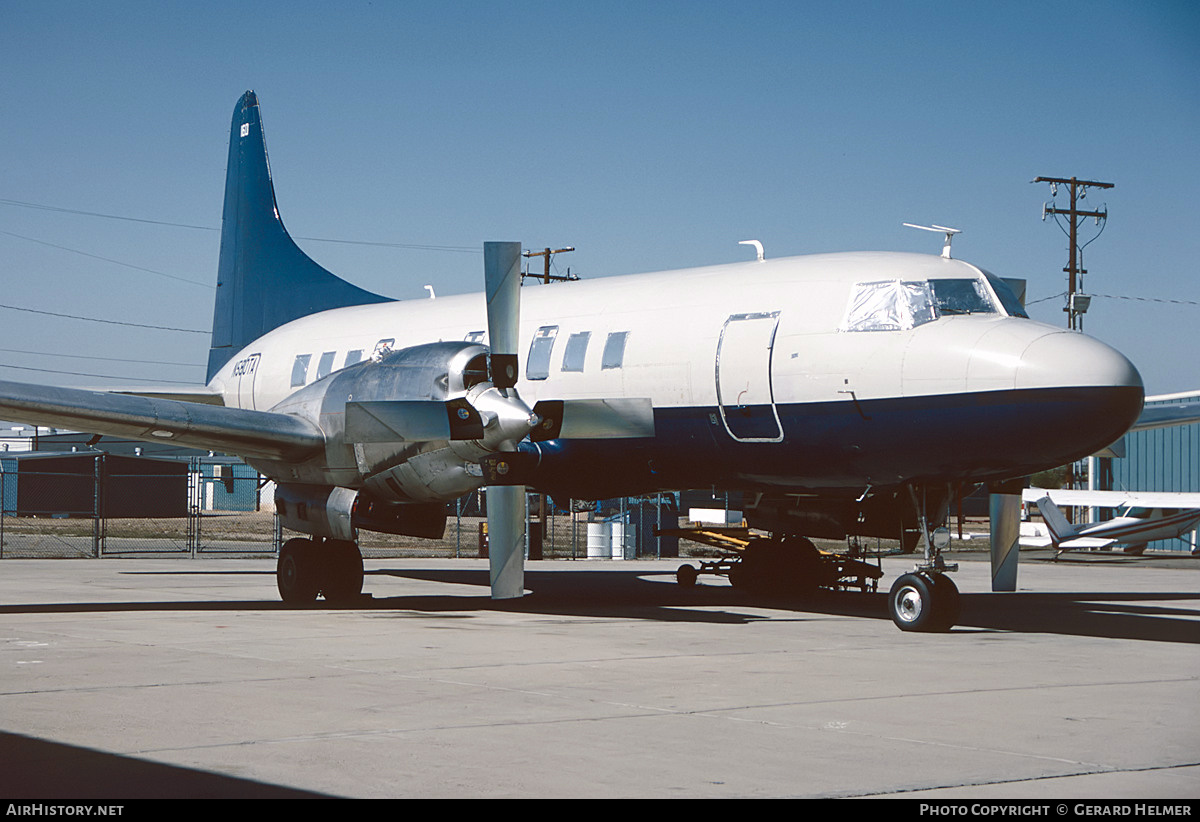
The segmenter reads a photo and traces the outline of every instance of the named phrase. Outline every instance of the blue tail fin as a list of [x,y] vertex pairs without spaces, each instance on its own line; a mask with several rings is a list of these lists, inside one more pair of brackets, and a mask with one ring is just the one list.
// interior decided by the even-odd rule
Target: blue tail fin
[[385,297],[371,293],[342,280],[313,261],[291,240],[279,216],[268,163],[258,101],[254,91],[245,92],[234,111],[230,139],[215,309],[208,366],[208,380],[239,350],[263,334],[294,319],[327,309],[390,301]]

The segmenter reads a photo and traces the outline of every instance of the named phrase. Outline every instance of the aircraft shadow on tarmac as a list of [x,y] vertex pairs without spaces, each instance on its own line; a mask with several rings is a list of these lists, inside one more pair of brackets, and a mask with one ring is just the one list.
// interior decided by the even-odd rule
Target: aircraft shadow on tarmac
[[[319,600],[312,608],[468,615],[474,612],[503,611],[551,616],[622,618],[718,624],[739,624],[784,618],[800,621],[840,616],[887,620],[887,593],[821,592],[813,596],[757,595],[732,588],[722,582],[685,588],[674,583],[674,573],[631,570],[525,571],[527,597],[510,600],[492,600],[488,593],[488,572],[480,569],[414,569],[384,568],[366,572],[368,592],[371,577],[390,577],[475,587],[480,593],[421,594],[375,597],[368,594],[350,603],[334,607]],[[961,615],[952,634],[1007,631],[1200,644],[1200,594],[1193,592],[1156,592],[1126,593],[1112,591],[1044,593],[962,593]],[[221,601],[51,603],[0,605],[0,614],[144,611],[269,611],[289,609],[282,602],[257,600]],[[128,573],[178,576],[191,574],[266,575],[266,571],[157,571]]]
[[199,770],[153,762],[132,757],[0,731],[0,748],[5,766],[0,770],[0,794],[7,803],[19,803],[23,799],[41,801],[64,798],[121,800],[165,798],[224,798],[247,799],[329,798],[323,794]]

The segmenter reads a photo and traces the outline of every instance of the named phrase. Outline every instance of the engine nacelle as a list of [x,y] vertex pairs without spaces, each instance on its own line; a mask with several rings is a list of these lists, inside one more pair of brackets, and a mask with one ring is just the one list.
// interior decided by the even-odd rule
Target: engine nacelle
[[[474,343],[452,342],[422,345],[386,353],[382,357],[351,366],[303,388],[271,410],[312,419],[326,436],[325,454],[300,465],[258,463],[259,471],[299,487],[323,486],[365,490],[376,503],[434,503],[454,500],[484,484],[479,462],[496,451],[514,449],[537,419],[513,390],[496,388],[488,379],[488,348]],[[339,503],[313,525],[298,530],[326,535],[345,532],[342,522],[350,516],[345,504]],[[313,499],[296,499],[309,514]]]
[[276,510],[282,526],[293,531],[342,540],[354,540],[358,528],[372,531],[433,539],[440,539],[445,532],[446,508],[444,503],[424,504],[402,504],[379,499],[370,493],[340,487],[280,484],[276,488],[275,498]]
[[356,538],[352,519],[358,492],[354,490],[340,487],[277,484],[275,494],[276,512],[283,527],[293,531],[342,540],[352,540]]

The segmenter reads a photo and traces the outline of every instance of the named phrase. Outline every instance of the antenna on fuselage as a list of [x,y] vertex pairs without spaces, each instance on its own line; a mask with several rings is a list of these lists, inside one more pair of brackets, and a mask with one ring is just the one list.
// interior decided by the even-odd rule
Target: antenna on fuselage
[[942,232],[945,236],[945,241],[941,256],[947,259],[951,259],[951,248],[952,238],[956,234],[963,232],[959,229],[935,225],[929,226],[925,226],[907,223],[903,223],[904,226],[917,229],[936,232]]
[[764,253],[762,243],[757,240],[744,240],[739,242],[740,245],[750,245],[755,247],[757,252],[757,260],[761,263],[764,259]]

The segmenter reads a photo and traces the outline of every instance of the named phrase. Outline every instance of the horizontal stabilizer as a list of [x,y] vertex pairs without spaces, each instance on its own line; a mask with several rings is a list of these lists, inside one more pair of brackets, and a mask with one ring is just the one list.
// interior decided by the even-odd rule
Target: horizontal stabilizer
[[345,411],[345,434],[347,441],[359,443],[408,442],[480,439],[484,434],[482,421],[478,412],[464,398],[445,402],[433,400],[348,402]]
[[655,429],[652,402],[644,398],[612,399],[546,400],[537,403],[533,411],[542,419],[530,434],[532,441],[545,441],[557,439],[609,439],[654,437]]
[[181,401],[0,381],[0,417],[18,421],[104,435],[125,437],[152,442],[169,442],[241,456],[300,461],[320,451],[325,445],[324,435],[313,423],[292,415],[255,411]]

